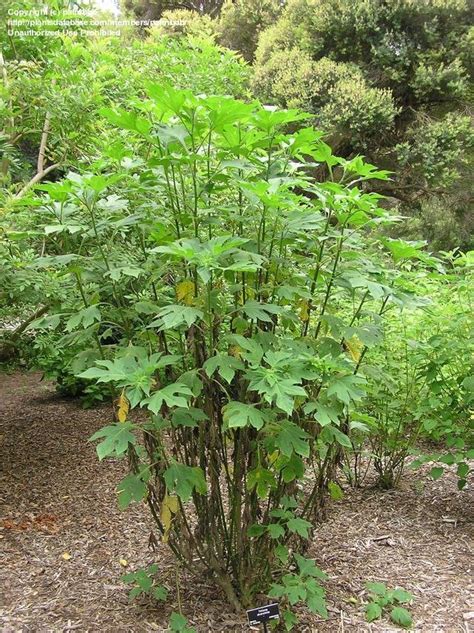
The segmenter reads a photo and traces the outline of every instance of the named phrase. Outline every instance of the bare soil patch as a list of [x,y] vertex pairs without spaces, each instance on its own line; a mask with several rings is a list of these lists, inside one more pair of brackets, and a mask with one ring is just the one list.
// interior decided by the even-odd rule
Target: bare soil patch
[[[78,402],[57,397],[52,385],[42,381],[38,373],[17,373],[0,377],[0,450],[1,454],[0,581],[2,596],[0,622],[2,632],[128,632],[165,631],[170,612],[177,609],[176,568],[164,545],[155,553],[147,547],[153,526],[146,508],[135,505],[122,514],[115,505],[115,486],[124,473],[124,463],[109,460],[101,464],[87,438],[111,418],[110,409],[82,410]],[[384,492],[373,489],[347,490],[343,501],[331,504],[326,521],[318,527],[309,553],[330,576],[326,586],[331,618],[325,622],[313,616],[302,615],[297,631],[346,632],[385,632],[398,630],[385,620],[368,625],[363,618],[364,581],[383,581],[389,586],[400,586],[414,594],[414,629],[426,633],[450,633],[474,631],[473,578],[473,535],[472,491],[458,492],[454,473],[432,482],[423,473],[407,470],[399,490]],[[180,596],[183,612],[199,632],[246,632],[245,619],[232,614],[207,578],[193,579],[182,574]],[[142,602],[128,603],[127,590],[119,578],[124,571],[121,559],[128,561],[127,571],[157,562],[170,593],[169,604],[157,606]]]

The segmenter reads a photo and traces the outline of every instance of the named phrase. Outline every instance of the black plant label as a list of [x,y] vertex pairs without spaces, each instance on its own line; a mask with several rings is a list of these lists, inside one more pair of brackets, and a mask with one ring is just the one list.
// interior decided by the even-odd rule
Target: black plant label
[[272,620],[279,619],[280,616],[279,611],[279,607],[278,603],[273,603],[268,605],[253,609],[247,610],[247,614],[249,625],[255,625],[263,623]]

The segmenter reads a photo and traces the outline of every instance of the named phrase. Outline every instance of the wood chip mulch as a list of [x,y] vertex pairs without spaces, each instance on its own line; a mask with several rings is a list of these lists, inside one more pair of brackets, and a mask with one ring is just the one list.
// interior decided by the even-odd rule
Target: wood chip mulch
[[[116,508],[115,487],[125,471],[123,462],[108,460],[100,464],[87,437],[111,419],[109,409],[82,410],[77,401],[60,398],[38,373],[18,373],[0,376],[1,515],[0,520],[0,631],[5,632],[132,632],[165,631],[171,611],[178,608],[176,565],[163,544],[153,553],[148,546],[152,525],[146,507],[135,505],[123,513]],[[367,581],[383,581],[390,587],[400,586],[415,595],[412,611],[415,630],[426,633],[474,632],[474,579],[472,490],[457,491],[454,472],[433,483],[423,472],[407,470],[400,488],[386,493],[369,487],[359,490],[347,489],[343,500],[331,504],[326,520],[317,527],[309,554],[329,576],[326,586],[330,617],[327,621],[302,613],[296,632],[386,632],[399,630],[386,619],[368,625],[364,619],[363,606],[367,599],[363,584]],[[199,633],[246,632],[245,618],[231,613],[208,579],[181,576],[179,597],[183,612]],[[144,601],[128,602],[128,590],[120,580],[121,574],[157,562],[163,583],[171,589],[167,605],[153,605]]]

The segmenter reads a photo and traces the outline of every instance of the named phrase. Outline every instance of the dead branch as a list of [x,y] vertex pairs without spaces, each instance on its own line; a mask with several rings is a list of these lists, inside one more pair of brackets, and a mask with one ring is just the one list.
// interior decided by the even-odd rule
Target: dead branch
[[21,198],[32,186],[39,182],[49,173],[60,166],[60,163],[56,163],[49,166],[39,173],[38,173],[15,195],[15,199]]
[[[45,117],[44,125],[43,126],[37,162],[37,173],[15,196],[16,199],[20,198],[33,186],[40,181],[49,173],[60,166],[58,162],[45,168],[44,165],[46,157],[47,144],[51,121],[51,112],[47,110]],[[56,78],[53,78],[52,85],[56,84]]]
[[[38,156],[37,165],[37,174],[44,172],[44,164],[45,158],[51,119],[51,112],[48,110],[46,113],[45,119],[43,127],[40,145]],[[53,77],[52,84],[53,86],[56,82],[56,79]]]

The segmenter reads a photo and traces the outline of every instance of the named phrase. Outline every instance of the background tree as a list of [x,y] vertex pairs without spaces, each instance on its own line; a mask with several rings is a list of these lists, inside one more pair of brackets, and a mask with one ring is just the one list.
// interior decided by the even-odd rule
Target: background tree
[[160,19],[165,11],[176,10],[183,10],[195,11],[201,14],[216,16],[219,12],[222,6],[223,0],[127,0],[123,0],[122,6],[126,11],[134,13],[137,18],[144,20],[156,20]]
[[194,10],[185,9],[165,10],[161,16],[162,21],[150,28],[149,33],[150,39],[160,39],[164,36],[178,37],[189,36],[214,41],[216,34],[216,21],[211,18],[208,14],[201,14]]
[[[419,212],[431,206],[439,208],[442,199],[456,228],[451,245],[469,245],[473,217],[471,192],[466,195],[466,182],[472,163],[473,134],[470,119],[472,104],[472,12],[464,0],[430,0],[418,3],[407,0],[385,3],[375,0],[290,0],[279,19],[261,35],[256,56],[254,90],[265,99],[283,105],[299,105],[314,113],[316,124],[327,130],[339,153],[348,156],[361,151],[380,165],[397,172],[397,178],[387,184],[385,191],[406,209]],[[446,220],[442,215],[438,219],[442,224]]]
[[226,0],[222,8],[219,22],[220,42],[227,47],[240,51],[245,59],[249,61],[253,60],[260,33],[276,21],[282,11],[284,2],[280,0]]

